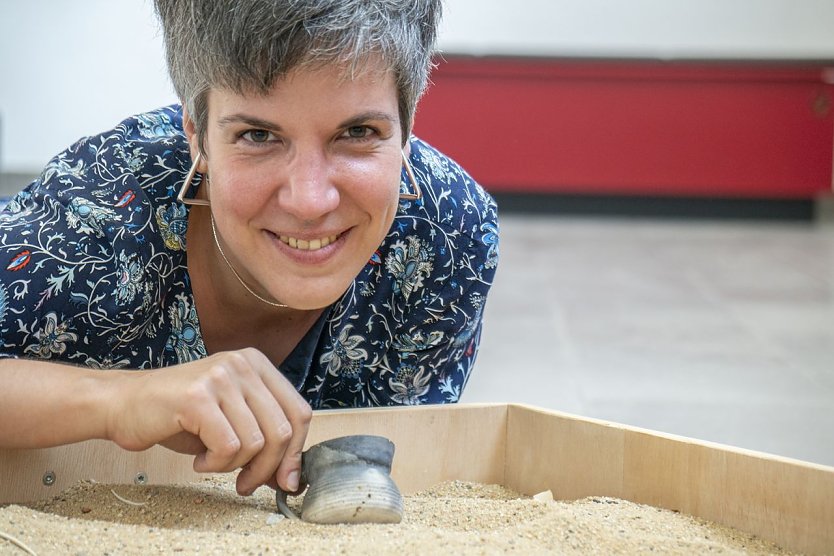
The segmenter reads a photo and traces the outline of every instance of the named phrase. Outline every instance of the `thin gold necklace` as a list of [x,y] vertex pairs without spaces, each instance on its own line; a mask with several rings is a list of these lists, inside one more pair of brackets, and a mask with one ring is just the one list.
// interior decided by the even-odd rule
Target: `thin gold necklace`
[[215,244],[220,252],[221,256],[233,274],[244,288],[253,296],[262,302],[277,308],[288,308],[288,305],[282,304],[265,299],[252,290],[244,281],[232,265],[226,256],[221,246],[217,235],[215,223],[213,215],[210,216],[212,232]]

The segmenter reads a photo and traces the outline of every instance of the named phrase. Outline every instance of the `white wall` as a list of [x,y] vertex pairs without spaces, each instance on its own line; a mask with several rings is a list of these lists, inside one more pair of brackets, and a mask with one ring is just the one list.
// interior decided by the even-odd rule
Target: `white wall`
[[[164,70],[163,52],[150,0],[0,0],[0,172],[37,172],[50,157],[81,136],[110,128],[125,116],[176,101]],[[568,56],[608,56],[726,58],[797,58],[834,59],[834,0],[446,0],[446,15],[440,38],[443,51],[479,54],[522,54]]]
[[164,56],[150,0],[30,0],[26,1],[0,0],[0,152],[0,169],[6,172],[27,172],[41,167],[55,154],[81,136],[110,128],[126,116],[176,100],[164,69]]
[[673,58],[791,58],[834,59],[834,0],[455,0],[448,0],[442,43],[445,49],[479,54],[504,53],[541,55]]

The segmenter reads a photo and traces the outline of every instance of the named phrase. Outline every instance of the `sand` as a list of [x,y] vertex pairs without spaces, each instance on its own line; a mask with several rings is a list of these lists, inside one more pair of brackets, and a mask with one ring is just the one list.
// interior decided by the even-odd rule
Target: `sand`
[[[498,486],[459,482],[444,483],[426,491],[405,497],[403,522],[396,525],[317,525],[288,520],[276,513],[273,490],[263,487],[245,499],[234,492],[234,476],[210,476],[197,483],[178,486],[103,485],[84,481],[51,499],[28,506],[10,505],[0,508],[0,533],[12,536],[38,554],[145,554],[158,552],[182,554],[422,554],[442,551],[459,554],[591,554],[639,554],[644,553],[685,554],[787,554],[776,546],[734,530],[670,511],[611,498],[595,497],[569,502],[541,502]],[[25,550],[0,537],[0,554],[26,554]],[[295,498],[290,505],[299,508],[301,499]]]

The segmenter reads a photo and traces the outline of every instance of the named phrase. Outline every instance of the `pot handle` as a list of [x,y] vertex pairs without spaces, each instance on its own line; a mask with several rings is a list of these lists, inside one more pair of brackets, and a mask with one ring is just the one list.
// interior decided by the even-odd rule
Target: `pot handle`
[[281,513],[287,518],[296,520],[300,520],[300,517],[292,510],[291,510],[287,504],[287,499],[288,493],[279,488],[276,491],[276,504]]

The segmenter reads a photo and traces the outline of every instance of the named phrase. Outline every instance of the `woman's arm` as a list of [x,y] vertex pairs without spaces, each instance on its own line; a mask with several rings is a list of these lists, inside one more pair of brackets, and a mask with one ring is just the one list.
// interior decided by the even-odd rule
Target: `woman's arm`
[[106,407],[113,382],[117,377],[115,373],[104,373],[67,365],[61,365],[38,360],[8,358],[0,360],[0,448],[37,448],[61,445],[94,438],[106,438]]
[[238,477],[238,493],[248,494],[262,484],[279,485],[287,491],[297,491],[302,451],[312,413],[309,406],[263,354],[253,348],[222,353],[186,364],[151,371],[93,370],[35,360],[11,359],[0,361],[0,448],[39,448],[98,438],[109,439],[127,450],[143,450],[158,443],[181,452],[195,455],[194,469],[199,472],[226,472],[245,467]]

